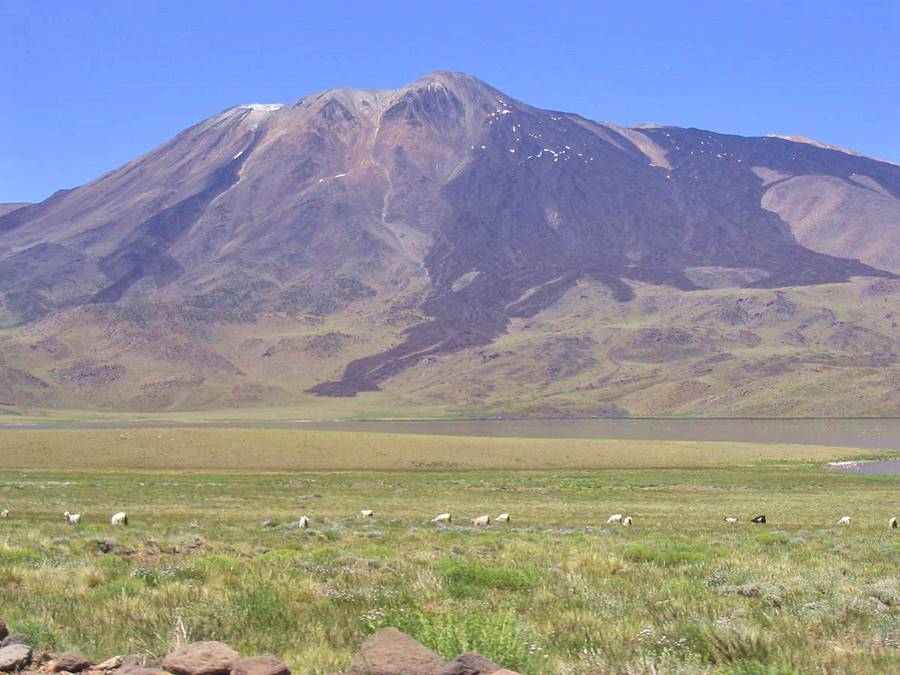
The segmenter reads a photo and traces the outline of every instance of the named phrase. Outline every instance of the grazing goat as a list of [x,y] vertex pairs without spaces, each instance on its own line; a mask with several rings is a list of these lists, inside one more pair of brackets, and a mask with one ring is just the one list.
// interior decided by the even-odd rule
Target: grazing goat
[[483,515],[472,519],[473,526],[478,527],[482,527],[490,525],[490,515]]
[[111,526],[128,526],[128,517],[126,512],[118,512],[111,517]]
[[81,514],[73,514],[65,510],[64,514],[64,519],[66,523],[72,525],[76,525],[80,523],[81,518]]
[[497,516],[494,520],[496,522],[509,523],[510,521],[510,517],[509,513],[502,513]]
[[725,517],[723,521],[730,524],[734,524],[738,522],[738,518],[736,517]]
[[[891,517],[889,520],[889,528],[892,529],[897,529],[898,527],[898,521],[897,517]],[[0,514],[0,516],[5,517],[3,514]],[[7,513],[8,512],[4,512],[2,513]]]
[[631,526],[632,522],[632,517],[630,516],[625,516],[622,520],[621,522],[622,526]]
[[764,515],[759,515],[751,520],[752,523],[757,524],[766,524],[766,516]]
[[374,517],[374,510],[365,509],[361,511],[361,516],[364,518],[370,518]]
[[451,513],[447,512],[446,513],[442,513],[433,518],[431,522],[444,524],[445,523],[451,523],[452,521]]
[[851,525],[853,519],[849,516],[842,516],[838,522],[838,524],[843,526],[847,526]]
[[609,517],[606,522],[609,524],[620,522],[621,522],[623,518],[623,514],[614,514]]
[[0,518],[4,519],[8,518],[10,511],[7,509],[3,509],[5,510],[0,511]]
[[297,522],[296,520],[298,529],[308,530],[310,525],[310,521],[308,517],[304,515]]

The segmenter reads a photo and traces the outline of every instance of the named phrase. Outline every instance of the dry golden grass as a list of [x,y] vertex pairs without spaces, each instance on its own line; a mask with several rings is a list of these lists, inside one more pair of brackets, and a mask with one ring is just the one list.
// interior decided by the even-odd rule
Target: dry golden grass
[[763,460],[806,460],[825,461],[864,453],[854,449],[783,444],[609,440],[497,438],[275,429],[160,428],[156,429],[0,430],[0,468],[67,470],[245,470],[265,471],[424,470],[662,468],[738,465]]

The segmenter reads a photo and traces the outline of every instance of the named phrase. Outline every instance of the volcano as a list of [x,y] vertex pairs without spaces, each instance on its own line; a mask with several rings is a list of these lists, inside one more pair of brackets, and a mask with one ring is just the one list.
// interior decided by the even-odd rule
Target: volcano
[[[307,392],[322,397],[350,397],[403,383],[405,401],[467,406],[479,397],[501,411],[509,400],[537,400],[565,381],[565,396],[579,412],[635,411],[621,402],[633,394],[629,384],[604,383],[612,363],[647,363],[648,348],[679,368],[652,374],[652,387],[697,380],[681,370],[713,358],[711,373],[769,347],[765,359],[785,377],[835,357],[835,350],[861,368],[878,366],[874,379],[896,377],[897,333],[892,309],[847,318],[842,308],[894,298],[900,266],[900,167],[802,138],[769,136],[751,138],[669,126],[624,127],[524,104],[469,75],[437,71],[399,90],[338,89],[303,97],[295,103],[239,105],[187,129],[168,143],[83,186],[60,191],[41,203],[0,207],[0,336],[0,398],[18,403],[155,409],[296,402]],[[485,366],[481,376],[468,372],[465,385],[418,374],[427,392],[416,394],[412,374],[435,362],[449,368],[462,355]],[[576,327],[541,323],[577,300],[591,306]],[[527,331],[543,345],[538,361],[502,342]],[[654,317],[647,289],[655,289],[667,309]],[[639,325],[622,328],[622,313],[640,315]],[[681,397],[650,412],[670,412],[685,404]],[[467,391],[465,405],[451,393],[457,384]],[[687,400],[709,407],[709,392]],[[842,289],[855,289],[854,299],[839,299]],[[497,359],[510,361],[500,375]]]

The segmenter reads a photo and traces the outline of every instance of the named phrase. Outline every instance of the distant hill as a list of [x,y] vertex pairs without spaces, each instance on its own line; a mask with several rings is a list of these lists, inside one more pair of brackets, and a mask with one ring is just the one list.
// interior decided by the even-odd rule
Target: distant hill
[[352,409],[490,414],[900,414],[900,316],[900,167],[799,138],[745,137],[656,125],[628,128],[528,106],[467,75],[439,71],[398,90],[371,91],[339,89],[304,97],[295,103],[238,105],[183,132],[166,144],[78,189],[60,191],[42,203],[0,211],[0,400],[23,404],[148,410],[309,404],[313,397],[362,396]]

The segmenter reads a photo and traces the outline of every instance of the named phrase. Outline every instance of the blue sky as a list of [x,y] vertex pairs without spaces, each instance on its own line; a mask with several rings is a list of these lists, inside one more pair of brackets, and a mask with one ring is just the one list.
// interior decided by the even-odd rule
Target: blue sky
[[769,133],[800,134],[900,162],[900,3],[893,0],[833,1],[770,1],[568,2],[488,1],[349,2],[150,0],[88,1],[0,0],[0,201],[39,201],[57,189],[79,185],[162,143],[181,130],[233,104],[253,102],[290,102],[308,93],[338,86],[392,89],[436,69],[467,71],[527,103],[625,124],[656,122],[750,135]]

